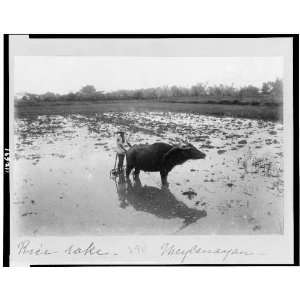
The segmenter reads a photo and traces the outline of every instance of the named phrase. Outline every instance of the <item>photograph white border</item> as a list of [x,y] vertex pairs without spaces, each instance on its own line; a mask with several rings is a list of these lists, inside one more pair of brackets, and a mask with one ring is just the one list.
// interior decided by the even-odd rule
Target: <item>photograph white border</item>
[[[14,93],[13,80],[14,56],[52,56],[125,56],[196,57],[261,56],[281,56],[284,60],[284,182],[284,235],[214,236],[157,236],[87,237],[83,238],[75,237],[43,237],[37,238],[27,237],[17,238],[14,234],[14,224],[11,218],[11,254],[10,261],[11,265],[46,264],[293,264],[293,250],[293,163],[292,158],[293,154],[293,77],[292,38],[199,38],[167,39],[30,39],[26,36],[9,36],[10,48],[10,75],[9,79],[10,109],[10,145],[13,145],[13,97]],[[84,253],[68,256],[65,251],[71,244],[84,250],[92,243],[102,251],[110,253],[110,255],[85,255]],[[57,253],[45,255],[18,255],[18,244],[28,240],[34,249],[48,249]],[[174,244],[179,254],[169,255],[162,255],[162,247],[165,243]],[[196,245],[207,252],[190,253],[196,250],[189,250]],[[140,246],[142,250],[138,253],[128,253],[136,246]],[[223,253],[213,253],[216,249],[225,250]],[[182,262],[182,254],[189,251],[187,256]],[[232,250],[225,260],[223,254]],[[252,253],[247,255],[241,253]]]

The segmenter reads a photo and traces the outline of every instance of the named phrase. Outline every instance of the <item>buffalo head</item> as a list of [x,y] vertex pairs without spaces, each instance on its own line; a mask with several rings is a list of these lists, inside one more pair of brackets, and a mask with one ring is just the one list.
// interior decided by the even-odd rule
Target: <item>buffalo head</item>
[[193,159],[204,159],[206,156],[206,154],[200,151],[195,147],[192,144],[188,143],[189,144],[175,146],[168,151],[164,156],[164,164],[167,168],[171,168],[175,166],[176,165],[182,164],[188,160]]
[[188,144],[180,146],[182,153],[187,159],[204,159],[206,156],[207,155],[196,148],[196,147],[189,143]]

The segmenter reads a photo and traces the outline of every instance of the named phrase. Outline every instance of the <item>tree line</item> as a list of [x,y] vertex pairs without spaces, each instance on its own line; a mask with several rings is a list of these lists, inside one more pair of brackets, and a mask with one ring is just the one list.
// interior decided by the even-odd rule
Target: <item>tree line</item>
[[20,97],[15,99],[22,102],[51,101],[79,101],[124,100],[138,100],[142,99],[147,100],[164,100],[181,99],[185,98],[185,101],[210,102],[231,102],[236,103],[249,101],[253,104],[259,104],[259,101],[263,101],[276,104],[282,103],[283,93],[283,84],[281,79],[277,79],[273,81],[264,82],[260,88],[252,85],[249,85],[238,88],[231,85],[225,85],[221,84],[217,85],[209,85],[205,83],[199,83],[189,87],[181,87],[176,85],[151,88],[137,89],[126,89],[107,92],[97,90],[93,85],[87,85],[81,88],[78,92],[65,94],[58,94],[50,92],[39,94],[27,93]]

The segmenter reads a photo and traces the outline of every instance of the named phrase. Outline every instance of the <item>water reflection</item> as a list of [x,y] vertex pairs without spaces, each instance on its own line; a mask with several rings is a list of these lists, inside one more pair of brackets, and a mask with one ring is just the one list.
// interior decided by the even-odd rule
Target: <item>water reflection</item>
[[119,201],[120,201],[120,207],[122,208],[126,208],[129,204],[127,200],[127,184],[124,173],[122,173],[118,176],[114,178]]
[[178,218],[184,220],[179,230],[181,230],[191,224],[194,223],[201,218],[206,216],[207,214],[205,210],[198,210],[189,207],[177,199],[171,191],[166,187],[159,188],[152,186],[142,185],[140,180],[138,177],[134,179],[133,183],[121,173],[116,177],[114,178],[120,203],[120,207],[124,209],[129,206],[133,207],[137,211],[143,211],[154,215],[159,218],[167,219]]

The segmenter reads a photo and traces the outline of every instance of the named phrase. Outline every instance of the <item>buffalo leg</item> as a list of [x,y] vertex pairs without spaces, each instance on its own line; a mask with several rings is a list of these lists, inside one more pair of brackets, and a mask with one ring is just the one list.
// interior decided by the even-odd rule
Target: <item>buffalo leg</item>
[[134,178],[137,178],[139,176],[140,170],[136,168],[135,167],[134,174]]
[[136,177],[134,180],[134,188],[141,188],[142,186],[141,182],[139,177]]
[[168,184],[167,180],[168,172],[164,171],[160,171],[162,185],[165,186],[169,185]]
[[126,170],[126,177],[129,178],[130,173],[133,168],[132,166],[127,165]]

